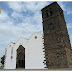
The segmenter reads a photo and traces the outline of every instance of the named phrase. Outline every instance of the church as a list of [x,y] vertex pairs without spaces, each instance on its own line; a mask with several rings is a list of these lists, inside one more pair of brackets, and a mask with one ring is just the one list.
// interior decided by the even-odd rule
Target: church
[[30,39],[26,39],[21,37],[16,43],[10,42],[8,46],[5,51],[6,51],[5,54],[5,65],[4,69],[14,69],[18,68],[31,69],[44,69],[45,65],[43,63],[44,57],[43,48],[42,50],[43,46],[43,41],[42,36],[43,38],[42,34],[36,33],[34,33]]
[[48,68],[46,69],[62,68],[67,68],[72,67],[72,53],[70,41],[67,29],[66,23],[64,17],[62,8],[59,6],[57,2],[54,2],[49,5],[45,7],[40,11],[42,11],[43,29],[43,35],[38,33],[34,33],[30,39],[21,38],[15,43],[12,42],[10,43],[9,44],[5,51],[5,65],[4,69],[14,69],[18,68],[31,69],[44,69]]

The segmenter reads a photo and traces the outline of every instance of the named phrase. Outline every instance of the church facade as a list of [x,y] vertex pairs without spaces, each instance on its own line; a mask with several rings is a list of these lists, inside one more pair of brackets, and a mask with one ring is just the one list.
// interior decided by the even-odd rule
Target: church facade
[[42,36],[43,38],[42,34],[36,33],[34,33],[30,39],[21,38],[15,43],[11,43],[13,42],[9,43],[9,44],[5,51],[6,51],[5,54],[5,64],[4,69],[14,69],[18,68],[31,69],[44,69],[45,65],[43,63],[44,57],[43,48],[42,50],[43,46],[43,41]]

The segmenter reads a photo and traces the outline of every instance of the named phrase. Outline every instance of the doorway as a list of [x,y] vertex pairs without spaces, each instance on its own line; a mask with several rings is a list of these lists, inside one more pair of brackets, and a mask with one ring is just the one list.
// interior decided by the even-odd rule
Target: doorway
[[16,63],[16,68],[25,68],[25,48],[21,45],[20,45],[17,50],[17,54]]

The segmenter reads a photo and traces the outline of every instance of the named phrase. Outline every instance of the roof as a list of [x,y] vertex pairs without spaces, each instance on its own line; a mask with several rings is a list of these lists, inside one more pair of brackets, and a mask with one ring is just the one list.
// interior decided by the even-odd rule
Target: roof
[[52,3],[45,7],[41,9],[41,11],[46,8],[52,5],[56,4],[62,9],[56,1]]
[[41,9],[41,11],[46,8],[52,5],[58,3],[56,1],[52,3],[45,7]]
[[19,38],[16,43],[12,42],[8,43],[11,44],[16,44],[18,41],[23,40],[27,41],[31,39],[33,36],[38,35],[42,35],[42,34],[38,32],[34,32],[30,38],[29,39],[22,37]]

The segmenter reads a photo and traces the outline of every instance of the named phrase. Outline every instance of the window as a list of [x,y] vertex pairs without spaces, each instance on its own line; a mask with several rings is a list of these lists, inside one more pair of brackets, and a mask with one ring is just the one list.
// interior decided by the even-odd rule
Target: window
[[48,10],[46,10],[46,17],[49,17]]
[[52,16],[53,14],[53,12],[51,11],[46,10],[46,17]]
[[37,36],[35,36],[35,39],[37,39]]
[[49,17],[50,15],[50,13],[47,9],[46,11],[46,17]]
[[52,16],[53,12],[51,10],[50,12],[50,16]]

